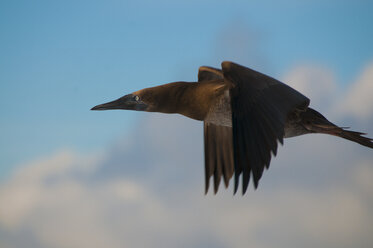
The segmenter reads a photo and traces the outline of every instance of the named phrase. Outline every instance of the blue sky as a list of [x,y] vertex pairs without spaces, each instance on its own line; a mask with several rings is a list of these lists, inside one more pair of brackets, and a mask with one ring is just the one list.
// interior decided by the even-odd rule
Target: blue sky
[[[165,82],[183,80],[195,81],[198,65],[218,65],[223,59],[231,59],[279,77],[298,63],[318,63],[327,66],[337,74],[340,83],[349,83],[359,71],[373,56],[373,31],[371,27],[373,4],[369,1],[190,1],[2,1],[0,11],[0,63],[1,139],[0,144],[2,161],[1,173],[8,173],[16,164],[62,147],[72,147],[79,150],[99,149],[132,126],[135,113],[91,113],[88,109],[94,105],[140,88]],[[226,41],[232,33],[248,44],[241,55],[239,49],[229,48],[233,44]]]
[[[207,216],[200,219],[209,223],[209,202],[223,204],[216,210],[220,215],[233,208],[238,212],[245,208],[253,210],[263,209],[261,204],[277,204],[268,199],[275,199],[292,214],[291,204],[307,204],[306,195],[316,202],[315,218],[334,208],[321,200],[331,197],[335,204],[346,203],[346,212],[362,208],[361,216],[349,215],[356,231],[329,226],[325,227],[323,222],[294,223],[294,233],[298,227],[300,238],[289,243],[283,240],[292,232],[277,235],[270,221],[259,228],[242,226],[259,234],[254,237],[257,247],[270,247],[277,242],[282,247],[308,247],[303,244],[326,247],[342,247],[317,232],[318,227],[331,237],[345,236],[348,240],[372,241],[369,235],[359,231],[373,226],[372,208],[373,196],[370,187],[372,155],[366,148],[328,137],[306,137],[288,141],[288,147],[283,147],[268,174],[264,175],[262,195],[251,196],[257,201],[239,200],[223,201],[231,191],[216,198],[202,196],[203,178],[202,130],[200,124],[181,118],[146,113],[117,111],[96,112],[88,110],[93,106],[145,87],[176,81],[195,81],[200,65],[219,66],[222,60],[231,60],[261,71],[291,84],[311,98],[311,103],[343,125],[373,134],[373,102],[370,97],[373,93],[373,1],[166,1],[0,1],[0,196],[18,196],[31,195],[23,208],[17,208],[6,217],[0,213],[0,235],[9,247],[23,247],[18,238],[22,236],[25,243],[38,247],[62,247],[54,235],[44,239],[38,226],[41,222],[46,228],[54,223],[42,222],[44,204],[50,204],[50,216],[70,217],[75,208],[65,207],[72,212],[64,212],[54,205],[69,202],[83,212],[96,193],[100,210],[92,210],[92,221],[99,229],[92,232],[108,234],[101,239],[121,242],[122,233],[110,232],[111,228],[127,230],[123,224],[110,226],[100,221],[102,216],[118,213],[119,218],[133,218],[113,210],[119,206],[126,210],[130,209],[117,194],[117,183],[122,186],[120,196],[141,206],[156,202],[170,227],[175,229],[175,238],[165,243],[175,247],[178,238],[194,238],[196,243],[185,243],[195,247],[231,247],[247,245],[234,235],[204,223],[201,227],[211,228],[206,237],[214,238],[223,236],[227,239],[210,241],[191,230],[199,222],[192,222],[190,209],[173,204],[173,200],[181,203],[195,202]],[[80,186],[72,195],[56,199],[45,199],[39,195],[71,192],[71,181]],[[45,179],[49,182],[58,178],[56,185],[61,186],[61,191],[47,191],[37,183]],[[146,218],[140,207],[133,217],[156,226],[160,224],[152,217]],[[188,223],[182,231],[172,224],[173,217]],[[164,233],[155,233],[151,230],[149,234],[159,238],[156,247],[162,247]],[[285,221],[274,209],[269,209],[281,224]],[[147,244],[132,240],[129,247],[140,247]],[[185,220],[172,211],[179,210],[189,218]],[[315,243],[307,242],[307,235],[316,235]],[[176,196],[175,190],[185,192],[185,199]],[[20,184],[25,178],[36,187]],[[72,242],[70,247],[82,247],[88,245]],[[275,197],[283,194],[290,205]],[[266,227],[272,241],[264,240]],[[183,136],[173,122],[186,130]],[[346,195],[339,195],[338,187],[347,191]],[[300,220],[310,208],[298,213]],[[330,224],[341,216],[331,216]],[[171,149],[173,157],[166,158]],[[299,198],[287,198],[292,194]],[[101,200],[109,204],[101,206]],[[181,236],[184,230],[189,235]],[[351,166],[356,164],[356,172]]]

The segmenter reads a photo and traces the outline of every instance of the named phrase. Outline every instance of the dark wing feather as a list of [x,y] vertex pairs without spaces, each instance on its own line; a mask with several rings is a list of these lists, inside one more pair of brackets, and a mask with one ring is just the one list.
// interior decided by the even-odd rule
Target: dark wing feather
[[254,186],[256,189],[263,172],[264,168],[268,168],[271,160],[271,152],[276,156],[277,148],[277,142],[283,143],[285,122],[289,113],[297,109],[303,110],[309,105],[309,99],[290,87],[270,77],[245,67],[229,62],[222,62],[222,69],[225,79],[234,85],[230,91],[232,114],[235,181],[235,186],[234,193],[236,193],[239,183],[239,177],[242,173],[242,192],[245,193],[252,174]]
[[229,181],[233,174],[234,169],[233,150],[232,127],[220,126],[204,121],[204,137],[205,159],[205,193],[209,192],[208,191],[210,179],[212,175],[214,178],[214,193],[217,193],[220,182],[222,175],[224,178],[225,186],[228,187]]

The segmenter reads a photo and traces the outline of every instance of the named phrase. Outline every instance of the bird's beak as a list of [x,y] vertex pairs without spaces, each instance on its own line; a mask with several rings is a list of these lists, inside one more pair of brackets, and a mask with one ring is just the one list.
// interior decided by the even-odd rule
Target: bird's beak
[[96,106],[90,109],[93,110],[109,110],[116,109],[131,110],[144,111],[146,110],[148,106],[134,95],[132,94],[128,94],[116,100],[102,104]]

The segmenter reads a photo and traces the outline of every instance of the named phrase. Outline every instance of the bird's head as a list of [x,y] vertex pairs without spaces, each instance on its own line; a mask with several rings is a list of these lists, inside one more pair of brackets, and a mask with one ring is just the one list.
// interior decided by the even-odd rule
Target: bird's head
[[148,109],[149,105],[142,99],[140,94],[136,94],[136,92],[134,93],[128,94],[116,100],[112,101],[102,104],[96,106],[91,109],[92,110],[108,110],[117,109],[128,110],[145,111]]
[[175,82],[154,87],[146,88],[123,96],[116,100],[95,106],[90,110],[110,110],[115,109],[130,110],[141,111],[154,112],[173,113],[177,112],[178,103],[179,105],[180,91],[185,94],[185,86],[189,83],[179,82]]

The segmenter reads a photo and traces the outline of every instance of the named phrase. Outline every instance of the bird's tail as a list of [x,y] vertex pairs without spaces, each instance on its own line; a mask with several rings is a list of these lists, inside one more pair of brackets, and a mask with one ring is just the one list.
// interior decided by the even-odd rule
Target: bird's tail
[[330,134],[346,139],[360,144],[367,147],[373,148],[373,139],[366,137],[362,136],[367,134],[365,133],[364,133],[353,131],[346,130],[345,128],[338,128],[335,133],[330,133]]
[[339,127],[328,121],[329,122],[323,125],[314,124],[314,127],[317,127],[319,133],[323,133],[343,138],[360,144],[367,147],[372,148],[373,148],[373,139],[366,137],[362,136],[364,135],[368,135],[365,133],[347,130],[349,128],[347,127]]
[[322,133],[331,135],[343,138],[357,143],[370,148],[373,148],[373,139],[362,136],[367,134],[365,133],[347,130],[349,127],[340,127],[334,124],[328,120],[321,114],[314,109],[308,108],[305,112],[301,114],[303,126],[307,129],[313,133]]

